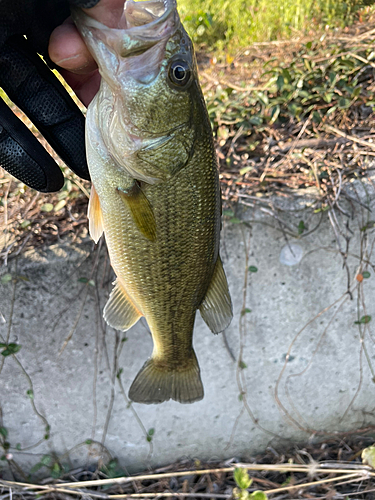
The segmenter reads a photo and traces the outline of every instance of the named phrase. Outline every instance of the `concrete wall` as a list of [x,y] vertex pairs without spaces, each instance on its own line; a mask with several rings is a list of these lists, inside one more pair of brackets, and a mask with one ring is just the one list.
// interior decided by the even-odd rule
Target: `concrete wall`
[[[101,319],[101,312],[111,286],[112,277],[104,247],[95,249],[91,241],[65,242],[52,247],[28,252],[1,271],[19,279],[0,285],[0,310],[5,321],[0,324],[1,343],[10,334],[9,340],[23,346],[15,357],[5,357],[0,376],[0,398],[3,420],[14,459],[27,471],[45,455],[58,456],[69,466],[115,457],[131,470],[164,464],[185,456],[208,459],[238,456],[245,458],[267,447],[318,438],[328,432],[352,430],[374,424],[374,385],[371,372],[375,359],[374,338],[370,329],[375,318],[374,292],[375,277],[370,265],[367,269],[372,275],[361,283],[354,279],[363,260],[374,262],[371,252],[374,239],[370,212],[357,202],[344,200],[341,207],[350,214],[348,218],[335,209],[338,225],[335,232],[350,236],[349,252],[344,266],[327,212],[317,213],[310,206],[314,199],[306,197],[292,201],[243,199],[250,207],[239,207],[236,215],[247,224],[225,217],[221,253],[228,278],[234,305],[235,318],[226,333],[227,346],[222,335],[213,336],[197,313],[194,342],[201,369],[205,392],[204,400],[189,406],[171,402],[155,406],[129,405],[125,397],[129,386],[151,351],[152,342],[145,323],[140,323],[125,335],[106,328]],[[360,183],[347,190],[348,196],[369,203],[366,192]],[[373,322],[354,324],[365,315],[374,317]],[[306,228],[299,238],[297,229],[302,219]],[[154,428],[150,443],[144,434]],[[256,266],[257,272],[246,272],[247,266]],[[346,239],[340,235],[341,246],[345,251]],[[116,373],[126,390],[124,398]],[[348,275],[353,298],[347,293]],[[78,279],[94,280],[95,287]],[[72,337],[60,355],[66,337]],[[375,200],[369,183],[366,189]],[[241,355],[243,369],[237,367]]]

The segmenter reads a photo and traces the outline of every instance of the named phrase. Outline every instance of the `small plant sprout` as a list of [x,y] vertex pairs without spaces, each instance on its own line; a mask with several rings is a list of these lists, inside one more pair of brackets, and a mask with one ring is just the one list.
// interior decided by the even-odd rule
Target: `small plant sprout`
[[362,461],[363,463],[368,465],[373,468],[375,467],[375,444],[364,449],[363,450],[361,455]]
[[252,484],[253,480],[249,476],[248,471],[244,468],[236,468],[234,472],[234,479],[236,483],[237,487],[233,489],[233,497],[238,500],[267,500],[267,496],[264,492],[260,491],[255,491],[250,494],[247,490]]

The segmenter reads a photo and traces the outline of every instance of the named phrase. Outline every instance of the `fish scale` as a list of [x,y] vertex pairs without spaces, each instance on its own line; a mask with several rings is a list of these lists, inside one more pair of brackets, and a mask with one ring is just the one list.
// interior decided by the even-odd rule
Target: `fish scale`
[[[198,362],[193,347],[193,330],[197,308],[212,332],[218,333],[227,327],[232,317],[232,308],[227,282],[219,255],[221,204],[218,171],[211,129],[203,97],[199,86],[195,59],[191,42],[179,20],[174,0],[135,2],[128,0],[118,26],[131,28],[113,29],[92,20],[80,11],[73,11],[74,19],[98,65],[102,76],[102,85],[87,112],[87,146],[88,162],[93,185],[89,205],[90,234],[97,241],[104,230],[111,263],[118,279],[103,313],[108,324],[120,330],[128,330],[142,315],[146,318],[154,343],[153,353],[138,374],[129,390],[129,398],[136,402],[159,403],[171,398],[182,403],[194,402],[204,397]],[[179,67],[177,77],[173,73],[173,63]],[[118,59],[113,66],[114,54]]]

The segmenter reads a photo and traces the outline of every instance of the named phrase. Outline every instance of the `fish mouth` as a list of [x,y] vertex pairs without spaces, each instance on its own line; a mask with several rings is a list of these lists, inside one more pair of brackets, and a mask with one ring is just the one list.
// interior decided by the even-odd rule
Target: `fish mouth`
[[120,21],[120,29],[122,29],[124,34],[122,46],[120,51],[121,57],[134,57],[142,54],[160,42],[165,42],[175,31],[179,20],[177,10],[176,0],[156,0],[140,1],[128,0],[125,2],[123,14]]
[[73,19],[84,36],[89,31],[94,31],[97,36],[97,31],[106,32],[110,30],[117,33],[122,32],[132,38],[158,38],[163,35],[166,25],[177,24],[178,20],[177,7],[176,0],[140,0],[136,1],[132,0],[126,0],[123,9],[119,9],[113,13],[113,17],[104,24],[86,14],[80,9],[72,6],[71,10]]
[[176,10],[176,0],[156,0],[142,1],[126,0],[124,7],[123,15],[120,21],[121,26],[118,27],[121,29],[141,29],[146,26],[151,29],[155,29],[155,26],[166,21],[171,14]]
[[88,47],[99,67],[102,76],[108,75],[109,81],[111,73],[119,75],[125,71],[134,76],[139,83],[150,83],[158,74],[164,54],[164,50],[167,42],[180,26],[180,22],[177,10],[176,0],[150,0],[142,1],[126,0],[124,7],[114,12],[110,21],[104,24],[94,19],[77,8],[72,8],[72,16]]

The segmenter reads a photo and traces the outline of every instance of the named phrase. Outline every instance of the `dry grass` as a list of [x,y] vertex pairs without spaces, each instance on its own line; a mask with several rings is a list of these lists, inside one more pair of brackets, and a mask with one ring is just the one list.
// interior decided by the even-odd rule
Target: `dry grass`
[[252,480],[249,492],[262,491],[271,499],[298,499],[309,498],[330,499],[353,498],[360,499],[371,498],[371,492],[375,492],[375,473],[372,468],[361,463],[360,456],[363,448],[372,443],[372,438],[358,437],[354,439],[333,439],[322,444],[311,445],[304,448],[281,453],[272,448],[268,448],[265,453],[252,458],[250,462],[242,463],[233,458],[223,463],[202,463],[198,461],[183,461],[139,475],[123,475],[119,477],[107,477],[108,470],[104,467],[91,472],[83,469],[66,474],[58,479],[49,478],[39,483],[0,480],[2,487],[1,500],[7,500],[13,498],[61,498],[65,500],[81,497],[110,499],[119,498],[233,498],[233,490],[236,486],[233,474],[236,468],[245,468]]

